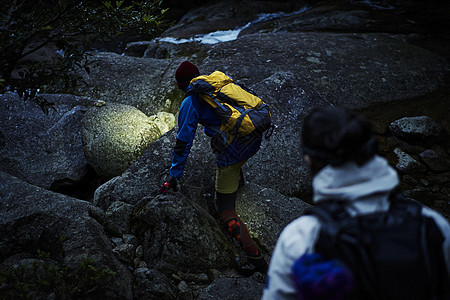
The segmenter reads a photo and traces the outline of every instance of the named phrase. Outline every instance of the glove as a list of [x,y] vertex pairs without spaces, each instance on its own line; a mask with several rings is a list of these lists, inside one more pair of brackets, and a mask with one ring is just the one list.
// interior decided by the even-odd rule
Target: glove
[[165,182],[163,186],[158,190],[158,194],[166,194],[169,189],[173,189],[173,191],[177,192],[177,182],[175,178],[171,177],[169,181]]

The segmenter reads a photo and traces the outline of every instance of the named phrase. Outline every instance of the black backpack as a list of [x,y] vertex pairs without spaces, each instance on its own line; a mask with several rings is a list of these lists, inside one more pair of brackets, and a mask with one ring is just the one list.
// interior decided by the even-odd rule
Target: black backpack
[[391,199],[390,208],[386,211],[351,217],[345,209],[345,203],[336,201],[328,201],[317,205],[309,209],[307,213],[318,217],[321,223],[321,230],[314,251],[330,259],[338,259],[342,262],[352,271],[356,284],[353,299],[449,299],[449,280],[442,248],[444,237],[432,218],[421,216],[422,205],[415,201],[397,197]]

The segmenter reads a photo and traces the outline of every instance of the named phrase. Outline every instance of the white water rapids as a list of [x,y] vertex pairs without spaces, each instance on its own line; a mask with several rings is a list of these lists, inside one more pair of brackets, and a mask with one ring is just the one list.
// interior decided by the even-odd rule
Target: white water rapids
[[253,24],[274,19],[281,17],[285,17],[294,15],[302,13],[308,10],[310,7],[305,7],[301,9],[291,13],[283,13],[285,12],[274,13],[260,14],[256,20],[252,21],[241,27],[231,30],[217,31],[202,35],[197,35],[193,37],[186,39],[179,39],[171,37],[165,37],[160,39],[160,41],[168,42],[178,44],[186,43],[191,42],[197,42],[205,44],[213,44],[223,42],[231,41],[237,39],[240,32]]

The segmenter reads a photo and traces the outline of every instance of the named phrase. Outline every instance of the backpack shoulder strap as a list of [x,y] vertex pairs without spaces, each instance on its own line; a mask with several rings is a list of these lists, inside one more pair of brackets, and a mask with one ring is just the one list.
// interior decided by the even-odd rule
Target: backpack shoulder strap
[[314,216],[318,218],[321,224],[320,237],[319,239],[320,243],[316,244],[316,250],[322,251],[327,255],[333,255],[328,251],[332,251],[335,242],[339,231],[349,223],[353,221],[352,217],[348,213],[345,208],[345,204],[340,201],[333,200],[329,200],[318,204],[306,210],[305,214]]
[[341,201],[331,200],[327,200],[309,208],[306,210],[305,214],[317,216],[321,222],[332,223],[351,217],[345,208],[345,204]]
[[216,96],[219,90],[223,87],[233,82],[233,80],[222,72],[216,71],[209,75],[202,75],[195,78],[191,80],[190,85],[190,90],[185,94],[185,98],[186,97],[193,94],[199,94],[201,99],[205,101],[214,108],[219,107],[226,112],[226,110],[223,106],[223,104],[218,101]]
[[[450,296],[450,288],[447,283],[449,282],[449,274],[446,272],[444,255],[442,245],[445,239],[434,219],[422,214],[423,204],[417,201],[405,197],[401,195],[397,195],[390,199],[391,203],[391,209],[409,213],[411,217],[415,218],[420,225],[420,246],[422,250],[426,271],[423,275],[424,279],[422,280],[428,280],[429,285],[432,286],[431,291],[440,295],[444,295]],[[447,282],[443,284],[442,282]]]
[[390,202],[390,209],[399,210],[405,211],[406,212],[413,216],[417,217],[421,216],[422,209],[423,205],[420,203],[414,200],[407,198],[404,196],[400,194],[396,194],[392,196],[391,196],[389,200]]

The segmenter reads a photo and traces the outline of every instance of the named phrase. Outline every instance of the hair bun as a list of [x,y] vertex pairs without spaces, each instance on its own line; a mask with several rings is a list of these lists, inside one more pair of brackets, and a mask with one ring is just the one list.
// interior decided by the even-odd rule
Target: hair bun
[[304,152],[313,158],[320,160],[328,164],[339,165],[349,161],[354,161],[359,164],[362,164],[372,157],[376,152],[377,146],[376,139],[372,137],[371,124],[365,119],[344,108],[334,107],[328,107],[311,112],[305,120],[302,133],[303,145]]

